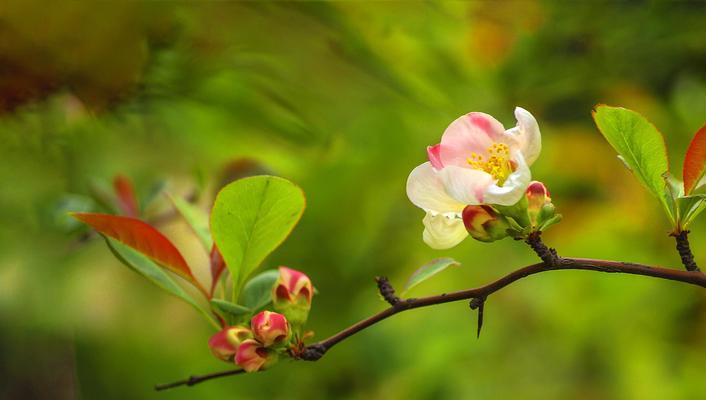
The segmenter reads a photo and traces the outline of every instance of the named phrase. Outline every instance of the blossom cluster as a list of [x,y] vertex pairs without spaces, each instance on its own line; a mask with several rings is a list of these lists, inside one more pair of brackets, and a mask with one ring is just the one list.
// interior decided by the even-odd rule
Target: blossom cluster
[[279,276],[272,288],[272,306],[277,312],[263,310],[252,317],[249,326],[241,325],[230,326],[226,327],[212,336],[208,343],[212,352],[217,358],[229,362],[233,362],[247,372],[256,372],[267,368],[277,362],[280,355],[286,353],[289,344],[296,340],[301,340],[298,336],[301,328],[306,321],[311,305],[313,293],[313,287],[309,278],[302,272],[284,267],[279,267]]

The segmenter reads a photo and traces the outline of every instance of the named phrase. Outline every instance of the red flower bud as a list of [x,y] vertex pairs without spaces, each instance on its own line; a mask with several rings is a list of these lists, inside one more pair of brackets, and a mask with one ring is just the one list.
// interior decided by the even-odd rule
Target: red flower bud
[[289,326],[286,318],[281,314],[268,311],[263,311],[255,315],[251,320],[251,328],[255,337],[260,343],[266,347],[284,342],[289,337]]
[[237,351],[237,347],[230,343],[227,336],[227,328],[220,331],[215,334],[209,339],[208,344],[210,348],[212,353],[218,358],[225,361],[229,361],[232,360]]
[[312,284],[307,275],[299,271],[285,267],[279,267],[280,274],[273,288],[273,300],[277,303],[295,303],[304,302],[310,307],[313,294],[313,289]]
[[506,219],[495,211],[491,206],[485,205],[470,205],[465,207],[462,213],[463,222],[469,234],[475,239],[480,241],[489,242],[501,239],[509,235],[507,232],[509,226]]
[[237,353],[235,357],[235,363],[247,372],[255,372],[261,370],[277,361],[277,354],[264,347],[261,343],[253,339],[247,339],[238,346]]

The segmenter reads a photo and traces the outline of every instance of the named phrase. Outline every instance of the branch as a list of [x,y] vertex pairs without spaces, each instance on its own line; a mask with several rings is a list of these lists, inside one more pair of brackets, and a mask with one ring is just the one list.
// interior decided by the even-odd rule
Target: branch
[[554,266],[547,266],[544,262],[527,266],[514,271],[489,284],[476,288],[438,295],[413,299],[403,299],[392,306],[351,326],[328,338],[308,346],[298,357],[303,360],[316,361],[335,345],[373,325],[398,313],[408,310],[463,300],[478,299],[483,299],[511,284],[525,277],[543,272],[555,270],[585,270],[610,273],[621,273],[635,275],[640,275],[690,284],[706,288],[706,275],[696,271],[686,271],[624,262],[593,259],[571,258],[561,258],[559,263]]
[[[385,279],[378,279],[379,289],[387,296],[386,300],[396,299],[390,307],[351,326],[328,338],[305,347],[296,357],[307,361],[316,361],[337,344],[375,324],[403,311],[464,300],[476,300],[471,304],[479,309],[488,296],[525,277],[543,272],[555,270],[584,270],[609,273],[620,273],[645,276],[689,284],[706,288],[706,275],[698,271],[685,271],[660,267],[656,267],[640,264],[606,260],[575,258],[560,258],[553,249],[549,249],[541,242],[541,238],[537,237],[537,243],[547,249],[552,256],[552,264],[548,265],[544,262],[530,265],[514,271],[484,286],[460,291],[413,299],[399,299],[394,294],[394,290]],[[198,376],[192,376],[187,379],[168,384],[155,386],[155,390],[162,390],[184,385],[191,386],[207,380],[242,373],[242,370],[238,369]],[[539,253],[546,255],[545,251],[541,247]],[[479,330],[483,320],[479,319]]]
[[244,373],[245,371],[241,369],[234,369],[215,373],[200,375],[193,375],[186,379],[166,384],[155,385],[155,390],[159,391],[181,386],[192,386],[205,381],[217,378],[233,375]]
[[683,264],[685,268],[689,271],[700,271],[694,259],[694,255],[692,253],[688,239],[688,235],[689,231],[681,231],[677,233],[672,233],[671,236],[674,236],[676,241],[676,248],[679,254]]

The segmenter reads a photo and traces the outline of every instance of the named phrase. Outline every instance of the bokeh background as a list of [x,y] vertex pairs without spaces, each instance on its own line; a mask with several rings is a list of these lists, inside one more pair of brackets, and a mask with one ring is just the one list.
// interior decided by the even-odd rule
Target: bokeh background
[[[163,217],[170,207],[162,192],[188,197],[207,209],[220,182],[256,170],[282,175],[300,184],[308,196],[308,209],[290,239],[265,262],[264,268],[284,264],[308,272],[318,289],[309,323],[321,339],[386,306],[376,293],[373,276],[386,275],[399,287],[415,269],[436,256],[453,256],[463,264],[414,289],[413,297],[478,286],[536,259],[525,245],[508,239],[490,245],[468,240],[450,251],[433,251],[421,242],[423,212],[407,201],[404,188],[409,171],[425,160],[425,146],[436,143],[449,122],[468,111],[485,111],[512,127],[514,105],[529,109],[539,120],[545,148],[532,173],[547,184],[565,220],[544,236],[565,255],[625,260],[680,267],[668,225],[658,205],[626,171],[591,122],[590,111],[597,102],[626,106],[645,114],[666,136],[673,170],[679,173],[688,140],[706,120],[706,4],[689,2],[553,2],[549,1],[265,3],[181,2],[55,2],[7,0],[0,3],[0,371],[0,399],[460,399],[693,399],[706,397],[706,293],[698,288],[654,279],[576,271],[551,272],[523,280],[489,298],[483,335],[475,339],[475,315],[464,302],[399,314],[336,347],[317,363],[285,362],[266,373],[238,376],[165,392],[153,392],[152,385],[229,367],[211,357],[206,342],[212,330],[192,309],[116,262],[104,244],[65,217],[65,210],[98,209],[115,175],[132,178],[143,201],[157,194],[144,213],[181,247],[188,260],[206,274],[206,257],[183,221]],[[706,218],[691,228],[697,261],[706,266]]]

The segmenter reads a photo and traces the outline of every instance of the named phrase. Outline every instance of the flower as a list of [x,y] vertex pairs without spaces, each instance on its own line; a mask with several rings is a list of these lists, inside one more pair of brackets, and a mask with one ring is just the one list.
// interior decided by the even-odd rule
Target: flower
[[277,361],[277,354],[274,352],[269,350],[259,342],[253,339],[247,339],[238,346],[237,353],[235,357],[235,363],[247,372],[255,372],[265,368]]
[[307,275],[299,271],[285,267],[279,267],[279,276],[273,288],[273,301],[275,305],[284,306],[285,304],[301,304],[309,308],[311,304],[313,293],[313,287],[311,282]]
[[245,340],[252,337],[252,332],[248,328],[241,326],[231,326],[223,329],[212,336],[209,340],[208,344],[213,354],[218,358],[225,361],[229,361],[232,360],[237,351],[238,346]]
[[251,328],[255,338],[264,346],[268,347],[272,345],[281,343],[287,339],[289,335],[289,326],[287,320],[284,315],[268,311],[263,311],[255,315],[251,320]]
[[439,144],[427,148],[428,161],[415,168],[407,180],[407,194],[412,203],[421,208],[427,213],[423,221],[425,226],[424,240],[430,247],[440,249],[450,248],[461,242],[468,235],[460,216],[466,205],[486,204],[508,206],[515,204],[522,198],[531,179],[529,167],[537,158],[541,149],[540,133],[536,120],[528,111],[518,107],[514,110],[518,125],[506,131],[502,124],[488,114],[473,112],[460,117],[451,123],[444,133]]
[[499,214],[491,207],[487,205],[470,205],[465,207],[462,213],[463,222],[467,231],[474,239],[485,242],[492,242],[507,237],[510,226],[505,217]]

